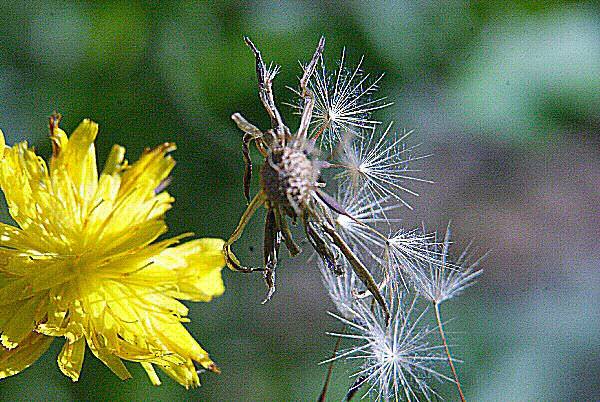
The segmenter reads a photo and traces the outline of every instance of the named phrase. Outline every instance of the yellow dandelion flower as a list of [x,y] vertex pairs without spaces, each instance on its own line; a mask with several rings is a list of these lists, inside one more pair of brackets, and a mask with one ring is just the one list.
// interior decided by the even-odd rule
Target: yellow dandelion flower
[[66,341],[58,357],[59,370],[76,382],[80,375],[86,346],[121,379],[132,378],[121,359],[140,363],[154,384],[161,384],[154,367],[158,367],[187,388],[201,385],[193,361],[208,370],[218,371],[217,367],[184,326],[188,309],[178,299],[207,302],[224,291],[221,275],[223,241],[218,239],[197,239],[174,247],[183,236],[152,243],[167,230],[163,217],[174,199],[162,188],[175,163],[167,153],[175,149],[174,144],[167,143],[147,152],[135,163],[128,165],[123,147],[114,146],[102,173],[98,176],[94,145],[98,125],[85,119],[69,137],[57,126],[61,116],[53,116],[50,121],[53,155],[48,165],[24,142],[8,148],[0,131],[0,184],[12,217],[18,226],[0,224],[0,378],[14,375],[34,363],[47,349],[55,337],[65,337]]

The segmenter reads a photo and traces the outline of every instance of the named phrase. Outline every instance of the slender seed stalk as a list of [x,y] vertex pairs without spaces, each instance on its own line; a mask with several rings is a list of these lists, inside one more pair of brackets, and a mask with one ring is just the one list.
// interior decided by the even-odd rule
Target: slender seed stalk
[[[337,360],[335,358],[339,349],[341,345],[342,337],[338,337],[332,356],[331,361],[329,364],[328,371],[324,385],[321,393],[318,399],[319,402],[324,402],[327,393],[334,364]],[[346,333],[347,325],[343,324],[341,333],[344,334]]]
[[451,370],[453,374],[458,391],[462,402],[466,401],[454,366],[447,343],[440,315],[439,307],[439,303],[433,302],[436,315],[438,326],[445,350]]
[[345,400],[345,402],[350,402],[356,394],[360,389],[366,378],[364,375],[360,375],[362,376],[358,376],[352,385],[347,393]]
[[312,139],[317,140],[320,136],[326,129],[329,125],[331,121],[332,120],[328,120],[319,130]]
[[328,163],[330,164],[326,167],[337,167],[347,169],[351,169],[351,167],[347,165],[339,163]]

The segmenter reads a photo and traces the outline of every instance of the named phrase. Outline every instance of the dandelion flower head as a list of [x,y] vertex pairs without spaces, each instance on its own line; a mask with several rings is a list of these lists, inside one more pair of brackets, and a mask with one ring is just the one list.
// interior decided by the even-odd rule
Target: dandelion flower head
[[175,162],[167,153],[175,149],[174,144],[166,143],[144,153],[138,161],[130,165],[124,158],[125,148],[114,145],[102,172],[98,175],[94,144],[99,126],[85,119],[69,137],[58,126],[60,115],[49,119],[53,154],[48,165],[25,141],[8,148],[0,132],[0,184],[16,227],[0,222],[0,379],[16,374],[33,364],[47,349],[57,336],[67,339],[57,359],[60,370],[74,381],[79,380],[86,347],[121,379],[132,378],[122,360],[139,362],[155,385],[161,384],[154,367],[159,368],[185,387],[199,387],[200,382],[194,362],[205,369],[217,371],[216,365],[181,323],[187,321],[188,308],[177,299],[207,302],[224,291],[220,272],[224,262],[221,252],[223,241],[216,239],[199,239],[176,245],[186,235],[155,242],[167,229],[163,217],[174,200],[163,188]]

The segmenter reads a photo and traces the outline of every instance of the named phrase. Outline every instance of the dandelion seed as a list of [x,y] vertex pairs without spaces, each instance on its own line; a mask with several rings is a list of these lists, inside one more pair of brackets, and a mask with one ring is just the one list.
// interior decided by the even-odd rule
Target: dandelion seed
[[160,384],[154,364],[185,387],[195,387],[201,384],[193,362],[208,370],[218,371],[216,365],[183,326],[188,310],[178,299],[207,302],[224,291],[220,270],[225,265],[221,250],[224,242],[217,239],[197,239],[175,247],[184,236],[153,242],[167,230],[163,218],[174,199],[162,187],[175,163],[167,153],[175,149],[174,144],[167,143],[144,153],[140,160],[130,165],[124,159],[125,149],[114,145],[102,174],[98,176],[94,144],[98,125],[85,119],[69,137],[58,126],[60,116],[53,116],[50,121],[53,155],[48,166],[25,142],[11,147],[4,147],[4,137],[0,134],[0,183],[12,217],[18,226],[0,224],[0,379],[16,374],[33,364],[47,349],[56,337],[64,337],[66,341],[58,357],[59,369],[74,381],[79,379],[86,347],[121,379],[132,378],[122,360],[140,362],[154,385]]
[[389,326],[386,325],[377,307],[374,311],[369,303],[359,302],[353,310],[354,319],[351,320],[332,314],[350,328],[349,333],[331,334],[332,335],[361,342],[360,345],[353,346],[339,354],[334,359],[344,358],[361,361],[361,369],[352,376],[361,379],[353,386],[358,387],[369,386],[365,395],[373,396],[377,400],[397,400],[404,398],[409,401],[422,399],[431,400],[431,395],[437,395],[428,383],[432,379],[452,381],[450,378],[437,371],[436,366],[446,358],[438,352],[444,347],[430,344],[429,338],[433,331],[427,326],[422,326],[421,322],[427,310],[422,311],[417,317],[413,318],[417,302],[415,297],[408,306],[402,302],[400,296],[396,295],[396,300],[391,302],[393,315]]
[[350,186],[344,186],[337,191],[339,204],[348,214],[334,213],[334,222],[348,244],[362,255],[370,258],[380,264],[382,263],[381,257],[381,253],[385,248],[387,241],[385,237],[375,229],[382,226],[389,230],[391,224],[401,221],[397,218],[390,217],[387,215],[399,209],[401,205],[397,203],[388,203],[390,197],[385,198],[380,202],[376,202],[365,196],[364,191],[355,192]]
[[338,175],[342,183],[351,186],[355,189],[364,189],[371,200],[378,202],[390,197],[412,209],[409,203],[402,197],[407,194],[418,196],[416,192],[410,189],[405,185],[406,181],[432,183],[431,181],[412,176],[412,174],[421,171],[410,168],[410,164],[428,156],[413,156],[413,152],[416,147],[408,148],[403,141],[413,132],[405,132],[400,137],[391,132],[392,122],[381,135],[377,134],[375,129],[365,131],[354,141],[349,145],[344,146],[340,158],[340,166],[344,168]]
[[352,270],[348,267],[345,259],[340,259],[342,260],[344,275],[337,275],[320,259],[318,263],[324,285],[328,292],[330,298],[336,307],[338,312],[347,319],[352,319],[356,301],[356,293],[360,285],[360,281]]
[[[373,112],[391,105],[385,97],[373,98],[373,94],[378,90],[378,85],[384,74],[369,82],[370,74],[363,74],[361,69],[363,58],[361,58],[356,68],[352,72],[344,66],[346,53],[344,48],[339,66],[332,74],[327,73],[322,56],[319,65],[308,84],[308,88],[313,94],[315,101],[313,116],[311,123],[311,138],[318,138],[332,150],[347,135],[355,135],[363,129],[372,129],[381,122],[370,117]],[[303,110],[301,105],[291,105],[299,110]],[[294,91],[299,95],[299,91]]]
[[450,243],[450,230],[448,227],[444,240],[442,244],[434,243],[428,246],[430,258],[421,260],[423,268],[417,272],[422,276],[420,280],[416,281],[416,288],[423,296],[435,304],[439,304],[459,295],[466,289],[474,284],[474,280],[483,272],[480,270],[476,270],[484,256],[469,264],[468,257],[469,246],[465,249],[456,262],[452,263],[448,260],[448,255]]
[[440,334],[451,370],[454,377],[461,400],[466,401],[457,374],[446,338],[440,312],[440,304],[445,301],[457,296],[474,283],[474,279],[481,274],[481,270],[475,270],[484,256],[470,265],[467,260],[468,246],[455,263],[449,263],[448,258],[450,239],[450,229],[448,226],[443,243],[434,242],[429,247],[432,259],[417,262],[424,265],[423,269],[417,271],[423,277],[415,281],[416,290],[433,304]]
[[389,237],[385,257],[385,262],[386,272],[391,282],[391,288],[399,287],[401,281],[404,288],[408,290],[409,284],[416,284],[423,280],[424,274],[420,271],[424,268],[420,262],[425,261],[433,263],[438,262],[438,259],[433,256],[429,247],[434,235],[423,234],[416,230],[407,231],[400,229],[394,235]]

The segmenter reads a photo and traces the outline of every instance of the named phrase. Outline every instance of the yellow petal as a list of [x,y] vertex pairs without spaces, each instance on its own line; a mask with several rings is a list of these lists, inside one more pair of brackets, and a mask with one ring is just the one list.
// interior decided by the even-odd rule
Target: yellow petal
[[63,117],[59,114],[54,114],[50,117],[49,121],[50,135],[53,146],[53,156],[57,156],[66,145],[68,141],[68,137],[66,134],[59,126],[60,121]]
[[119,340],[119,350],[115,352],[118,357],[125,360],[143,363],[144,362],[158,365],[162,367],[167,366],[172,366],[181,365],[185,363],[187,359],[171,352],[166,352],[152,347],[139,339],[137,339],[138,344],[127,342],[123,340]]
[[177,289],[169,293],[172,297],[197,301],[208,301],[224,292],[224,287],[221,275],[221,271],[225,263],[222,252],[223,240],[210,238],[192,240],[179,246],[167,248],[154,260],[156,265],[160,266],[169,267],[177,271]]
[[66,191],[71,190],[66,187],[72,185],[80,199],[84,200],[88,200],[92,199],[96,191],[98,179],[94,142],[98,131],[98,125],[90,120],[86,118],[75,130],[70,137],[68,141],[60,150],[59,154],[52,159],[50,167],[51,176],[60,171],[66,171],[70,177],[71,183],[63,183]]
[[132,377],[120,358],[116,357],[111,351],[107,349],[102,338],[102,336],[95,333],[87,333],[86,337],[89,347],[93,354],[100,360],[115,374],[122,380],[127,380],[132,378]]
[[175,143],[165,143],[151,150],[147,150],[141,158],[127,169],[124,173],[122,182],[121,193],[127,193],[132,187],[137,186],[143,187],[149,189],[148,195],[153,194],[155,189],[163,180],[167,178],[176,163],[170,156],[164,156],[168,153],[176,149]]
[[39,357],[43,355],[55,338],[32,332],[18,346],[10,351],[0,347],[0,379],[17,374],[34,363]]
[[4,193],[9,209],[11,215],[23,230],[30,226],[30,221],[37,216],[36,208],[30,184],[31,180],[42,179],[41,177],[32,177],[32,173],[37,166],[26,166],[38,157],[32,151],[27,148],[27,143],[23,142],[9,149],[4,149],[4,157],[0,166],[0,184]]
[[174,379],[179,383],[187,388],[196,388],[200,386],[200,380],[196,371],[194,365],[190,359],[185,365],[176,366],[160,367],[163,371]]
[[101,175],[112,175],[120,171],[123,166],[123,164],[125,153],[125,148],[118,145],[114,145],[111,149],[103,170]]
[[66,341],[59,355],[57,360],[60,370],[74,381],[78,381],[80,375],[85,354],[85,340],[81,338],[73,342]]
[[195,361],[206,364],[210,361],[212,363],[207,353],[189,333],[183,325],[179,323],[176,323],[155,321],[151,323],[153,331],[165,347],[176,354],[190,358]]
[[[26,260],[31,260],[26,256],[22,255],[24,250],[34,250],[36,246],[36,238],[32,239],[27,232],[23,231],[18,228],[0,222],[0,249],[2,252],[2,256],[7,265],[2,267],[4,272],[9,272],[12,274],[21,275],[29,269],[20,269]],[[8,266],[12,261],[14,266],[9,268]],[[15,268],[17,270],[11,270]]]
[[15,279],[11,277],[8,279],[5,275],[1,275],[3,276],[2,284],[0,290],[0,306],[10,305],[10,304],[20,300],[25,299],[31,295],[31,289],[32,287],[30,278],[23,278]]
[[2,308],[0,315],[3,319],[0,325],[0,331],[2,334],[0,338],[2,345],[8,349],[12,349],[18,346],[18,344],[28,337],[41,318],[42,313],[40,307],[43,302],[44,296],[38,296],[19,302],[13,303]]
[[[108,251],[106,247],[113,247],[120,245],[129,250],[143,243],[135,239],[142,236],[136,232],[142,232],[151,236],[160,236],[166,228],[162,220],[156,220],[156,208],[163,214],[169,206],[165,207],[164,199],[158,199],[154,195],[148,200],[148,191],[153,194],[153,188],[140,186],[132,189],[129,193],[114,201],[115,205],[111,206],[110,203],[97,205],[98,211],[94,210],[93,217],[90,221],[90,228],[94,228],[94,234],[89,241],[91,246]],[[108,212],[105,216],[100,215],[104,212]],[[108,211],[103,207],[111,207]],[[170,204],[170,198],[166,204]],[[130,241],[136,242],[130,245]]]
[[153,364],[141,362],[141,364],[144,369],[148,375],[153,385],[161,385],[161,382],[152,365]]
[[167,225],[162,221],[151,221],[125,227],[119,238],[114,238],[114,233],[103,236],[97,241],[104,246],[104,251],[113,255],[117,255],[143,247],[151,243],[167,231]]

